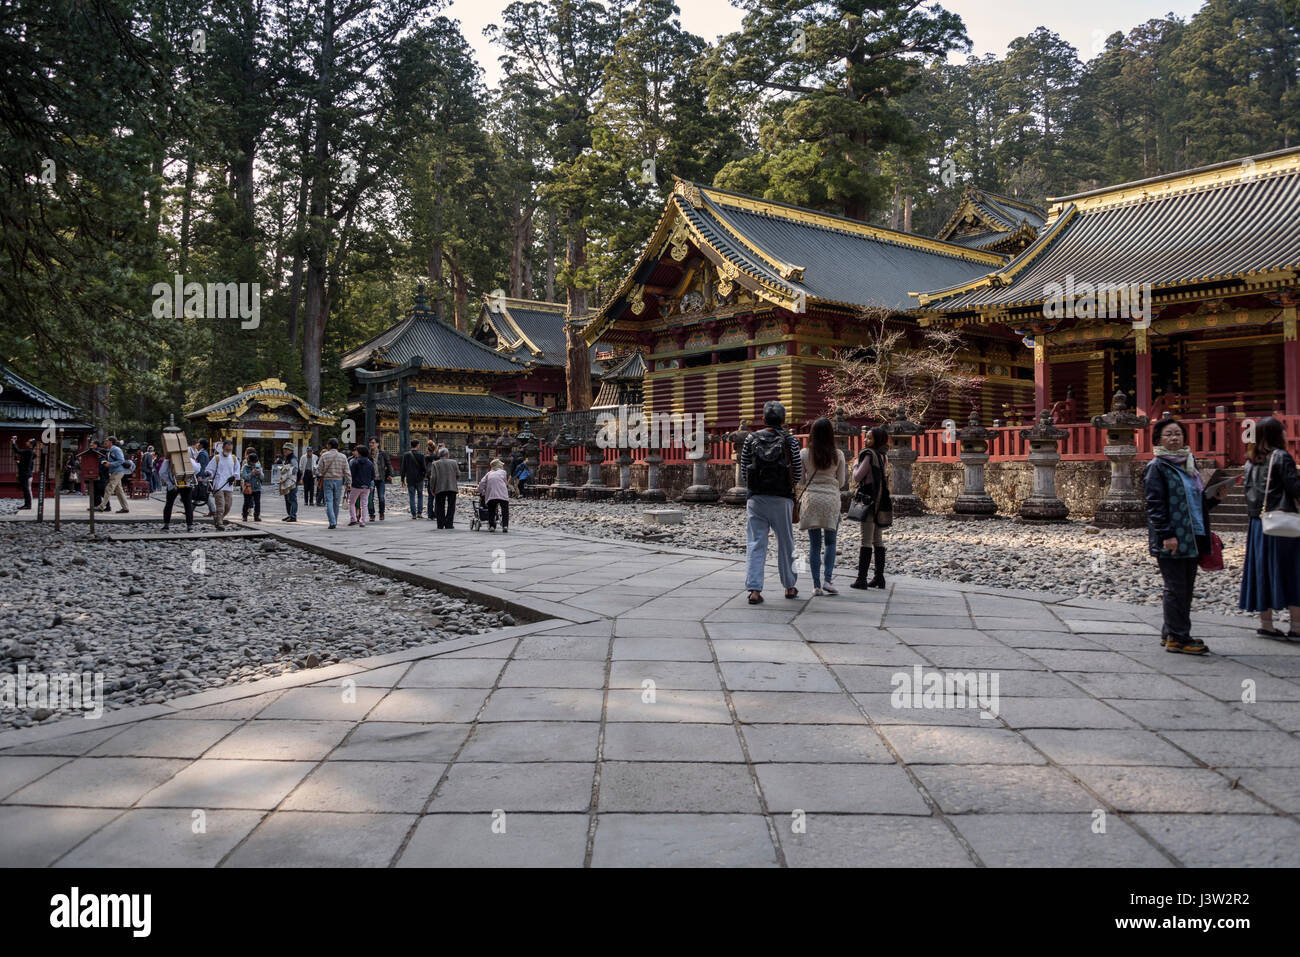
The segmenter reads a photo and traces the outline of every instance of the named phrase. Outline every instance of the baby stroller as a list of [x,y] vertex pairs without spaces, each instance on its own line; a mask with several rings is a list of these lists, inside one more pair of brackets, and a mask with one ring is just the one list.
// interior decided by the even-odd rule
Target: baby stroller
[[474,504],[472,515],[470,521],[470,527],[472,531],[479,531],[489,520],[489,510],[482,496],[479,496]]

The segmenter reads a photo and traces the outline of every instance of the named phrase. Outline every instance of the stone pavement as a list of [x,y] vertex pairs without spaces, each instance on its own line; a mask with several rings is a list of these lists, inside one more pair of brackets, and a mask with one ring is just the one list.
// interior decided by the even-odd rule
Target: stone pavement
[[[315,508],[297,526],[269,520],[258,526],[302,545],[513,608],[528,623],[497,632],[118,712],[0,735],[0,864],[38,866],[655,866],[1021,866],[1300,865],[1300,645],[1256,639],[1242,621],[1197,615],[1197,630],[1217,654],[1201,658],[1166,654],[1158,645],[1158,608],[896,578],[888,589],[812,599],[806,575],[797,601],[784,600],[772,574],[763,606],[745,603],[742,562],[730,557],[529,530],[524,504],[509,535],[438,530],[396,512],[369,528],[328,531]],[[890,694],[919,670],[996,675],[996,716]]]

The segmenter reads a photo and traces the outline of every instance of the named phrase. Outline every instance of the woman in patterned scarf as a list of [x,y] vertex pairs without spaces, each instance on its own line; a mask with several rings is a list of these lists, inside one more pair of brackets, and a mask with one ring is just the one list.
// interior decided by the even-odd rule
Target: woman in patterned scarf
[[1153,459],[1146,467],[1144,481],[1149,537],[1149,552],[1157,561],[1164,582],[1162,644],[1168,652],[1203,655],[1209,650],[1202,640],[1190,637],[1190,610],[1199,557],[1211,550],[1209,512],[1223,496],[1226,487],[1220,487],[1213,499],[1208,498],[1193,455],[1186,444],[1186,436],[1180,421],[1168,417],[1155,423],[1152,430]]

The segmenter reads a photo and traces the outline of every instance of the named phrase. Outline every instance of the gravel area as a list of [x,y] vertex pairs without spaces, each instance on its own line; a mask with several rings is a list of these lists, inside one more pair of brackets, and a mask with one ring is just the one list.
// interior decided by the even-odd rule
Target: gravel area
[[[1154,560],[1148,555],[1146,529],[1101,530],[1079,521],[1058,525],[1032,525],[1008,517],[968,522],[930,515],[898,519],[886,533],[887,573],[999,587],[1032,589],[1143,604],[1161,603],[1161,580]],[[674,503],[667,506],[540,500],[529,500],[511,516],[519,526],[548,527],[588,536],[656,542],[743,556],[745,548],[745,512],[739,508]],[[1246,540],[1245,532],[1218,532],[1224,543],[1225,572],[1199,574],[1193,611],[1238,614],[1237,599]],[[837,581],[843,586],[855,572],[861,526],[844,521],[839,529]],[[647,524],[640,514],[647,507],[684,509],[687,515],[682,525]],[[807,534],[796,531],[796,546],[806,555]]]
[[[245,683],[302,669],[434,643],[515,624],[513,617],[430,589],[378,576],[269,539],[113,542],[89,540],[86,523],[71,523],[58,535],[48,526],[0,522],[0,676],[26,673],[95,673],[103,675],[105,710],[161,701],[214,687]],[[17,709],[0,705],[0,729],[26,726],[75,712],[35,708]],[[158,525],[113,525],[113,533],[158,532]],[[204,573],[194,571],[201,548]]]

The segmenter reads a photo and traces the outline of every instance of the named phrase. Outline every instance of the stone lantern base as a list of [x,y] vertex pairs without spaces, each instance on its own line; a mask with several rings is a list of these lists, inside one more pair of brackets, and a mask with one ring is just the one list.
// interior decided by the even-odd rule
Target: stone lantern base
[[983,519],[993,517],[997,514],[997,504],[988,493],[976,494],[961,493],[954,502],[952,517],[962,519]]
[[906,516],[921,515],[925,513],[924,504],[920,497],[913,494],[904,495],[891,494],[893,516]]
[[718,501],[720,495],[711,485],[691,485],[684,490],[681,500],[685,502],[696,503],[712,503]]
[[646,502],[663,503],[667,501],[667,494],[663,489],[659,488],[643,490],[639,494],[640,501]]
[[1138,528],[1145,527],[1147,523],[1145,503],[1137,500],[1129,501],[1103,501],[1096,507],[1093,525],[1105,528]]
[[1043,523],[1058,523],[1067,521],[1068,513],[1068,507],[1060,498],[1031,497],[1023,502],[1019,511],[1019,515],[1024,521]]
[[742,507],[746,506],[748,498],[748,488],[741,486],[734,486],[726,491],[721,497],[720,501],[724,504],[729,506]]

